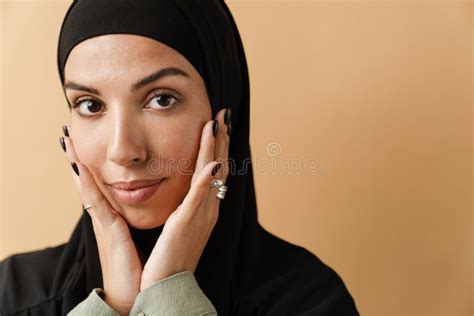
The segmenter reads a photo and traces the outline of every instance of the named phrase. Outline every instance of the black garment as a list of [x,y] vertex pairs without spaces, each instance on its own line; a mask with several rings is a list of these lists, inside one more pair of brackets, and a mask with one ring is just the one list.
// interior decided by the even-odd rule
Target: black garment
[[[306,249],[283,240],[265,230],[258,222],[249,139],[249,82],[247,65],[240,35],[226,3],[215,0],[78,0],[71,5],[62,28],[58,53],[58,65],[61,78],[68,52],[72,47],[85,38],[109,33],[134,33],[157,39],[179,51],[193,64],[205,80],[214,116],[224,106],[232,109],[232,128],[229,155],[231,170],[226,183],[228,190],[225,199],[220,202],[220,215],[195,271],[197,281],[220,315],[359,315],[353,299],[338,274]],[[55,247],[11,256],[0,263],[0,315],[64,315],[86,298],[94,287],[103,287],[101,269],[96,242],[89,213],[84,211],[68,242]],[[146,260],[164,225],[151,230],[143,231],[132,229],[132,235],[142,259]],[[154,33],[155,28],[168,26],[150,18],[150,13],[161,11],[168,12],[180,37],[173,36],[175,30],[164,28]],[[129,19],[119,14],[131,14],[142,19]],[[199,44],[186,46],[186,40]],[[160,13],[159,18],[168,16]]]

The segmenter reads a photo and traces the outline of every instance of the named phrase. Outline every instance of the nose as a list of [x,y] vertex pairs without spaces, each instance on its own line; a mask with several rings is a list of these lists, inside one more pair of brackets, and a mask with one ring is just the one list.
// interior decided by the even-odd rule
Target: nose
[[142,163],[146,160],[146,151],[144,147],[144,140],[141,134],[140,124],[139,123],[132,112],[125,109],[120,109],[110,114],[109,119],[110,117],[110,136],[107,151],[107,158],[116,164],[121,166],[128,167]]

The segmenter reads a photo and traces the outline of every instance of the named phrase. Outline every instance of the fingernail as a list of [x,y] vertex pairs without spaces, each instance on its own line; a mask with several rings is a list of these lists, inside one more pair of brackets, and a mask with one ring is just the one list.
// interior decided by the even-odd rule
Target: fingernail
[[64,137],[60,137],[59,140],[60,138],[60,144],[64,152],[66,152],[66,143],[65,145]]
[[222,165],[222,163],[218,163],[213,169],[211,173],[212,176],[215,176],[221,167]]
[[74,162],[71,163],[72,168],[77,175],[78,177],[79,175],[79,171],[76,163]]
[[227,108],[226,109],[224,116],[224,123],[227,125],[231,124],[230,123],[231,109]]
[[227,108],[226,109],[224,116],[224,121],[227,126],[227,133],[230,137],[231,133],[231,109]]
[[213,134],[215,138],[218,132],[219,123],[218,120],[213,120]]
[[64,135],[67,137],[69,137],[69,134],[68,129],[66,125],[63,125],[62,127]]

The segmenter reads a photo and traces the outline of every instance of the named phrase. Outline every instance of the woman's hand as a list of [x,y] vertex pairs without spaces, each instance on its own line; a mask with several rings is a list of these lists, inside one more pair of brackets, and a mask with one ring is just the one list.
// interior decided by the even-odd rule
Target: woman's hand
[[[227,126],[224,121],[225,109],[217,113],[218,129],[216,137],[213,136],[213,121],[209,122],[204,126],[200,144],[200,149],[196,163],[196,167],[191,184],[191,188],[181,204],[168,218],[161,234],[144,267],[141,279],[140,292],[165,278],[181,271],[190,271],[194,273],[200,258],[218,218],[219,212],[220,199],[216,197],[217,189],[210,187],[212,178],[221,179],[225,185],[228,173],[228,151],[230,139]],[[221,167],[214,176],[212,171],[219,163]]]
[[[104,301],[121,315],[128,315],[132,307],[136,297],[140,291],[140,284],[142,269],[141,263],[127,224],[121,215],[113,209],[97,185],[92,175],[86,166],[79,162],[73,144],[72,139],[68,137],[64,137],[64,143],[67,155],[74,169],[78,170],[79,176],[73,173],[73,179],[81,200],[85,203],[90,203],[93,207],[87,210],[91,217],[98,248],[103,279],[105,296]],[[70,135],[65,130],[65,136]]]

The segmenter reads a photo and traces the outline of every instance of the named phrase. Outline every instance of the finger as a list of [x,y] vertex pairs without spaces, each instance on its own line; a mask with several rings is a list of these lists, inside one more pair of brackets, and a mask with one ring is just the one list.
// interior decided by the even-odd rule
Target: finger
[[214,156],[215,138],[213,134],[214,120],[210,120],[203,126],[202,133],[200,143],[200,147],[198,155],[196,162],[196,165],[191,184],[193,184],[196,178],[201,172],[205,166],[214,160]]
[[[216,179],[221,179],[225,185],[229,172],[230,174],[230,166],[228,157],[229,155],[230,134],[228,131],[229,127],[226,123],[230,123],[230,116],[231,112],[230,109],[222,109],[216,116],[216,118],[219,122],[223,128],[220,129],[216,139],[215,152],[215,160],[223,162],[222,168],[219,171],[214,177]],[[212,214],[218,213],[220,203],[221,199],[217,197],[218,188],[212,187],[209,192],[205,206],[209,213]]]
[[222,167],[222,162],[212,161],[205,166],[197,177],[195,182],[191,187],[188,193],[181,204],[180,210],[181,214],[179,215],[187,219],[192,219],[196,215],[200,208],[200,205],[205,203],[210,189],[210,185],[213,178],[213,174],[217,169]]
[[[218,161],[223,162],[223,166],[215,176],[216,179],[221,179],[225,182],[227,175],[229,171],[228,162],[228,153],[229,149],[230,137],[228,131],[228,127],[225,121],[226,113],[227,109],[223,109],[217,113],[216,118],[218,121],[220,127],[216,139],[214,151],[214,160]],[[230,119],[230,111],[226,114]]]
[[82,199],[84,205],[89,204],[93,206],[88,211],[91,216],[98,220],[102,225],[109,226],[113,224],[117,219],[118,214],[112,207],[98,186],[93,176],[85,164],[77,161],[75,163],[77,167],[80,175],[75,177],[76,181],[79,180],[78,184]]
[[111,225],[115,220],[117,215],[115,210],[111,206],[99,188],[92,174],[87,167],[78,160],[73,141],[71,137],[65,137],[64,140],[67,150],[67,155],[71,163],[76,165],[79,175],[75,174],[74,168],[70,169],[73,174],[73,179],[81,200],[84,205],[90,204],[93,207],[87,210],[91,217],[96,220],[105,225]]
[[[65,151],[67,156],[71,162],[79,160],[78,159],[75,150],[73,147],[72,143],[71,145],[72,140],[70,136],[66,136],[66,132],[65,131],[65,135],[60,138],[63,138],[65,146]],[[67,133],[67,135],[71,135],[70,132],[71,129],[70,126],[66,125]]]

